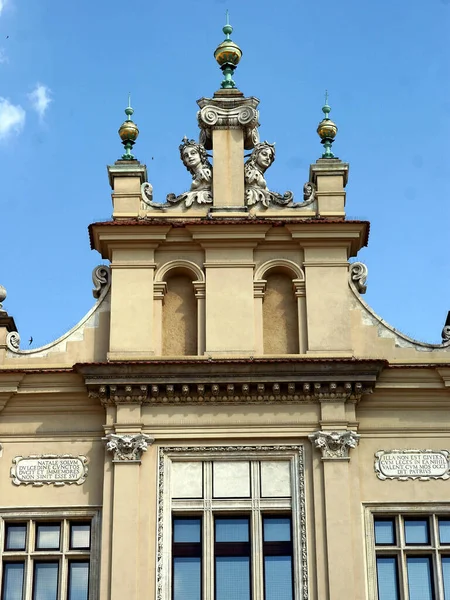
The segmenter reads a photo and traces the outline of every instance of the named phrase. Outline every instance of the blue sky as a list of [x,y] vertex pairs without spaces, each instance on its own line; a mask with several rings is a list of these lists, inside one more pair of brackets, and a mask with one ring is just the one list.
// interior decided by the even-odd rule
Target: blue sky
[[450,73],[448,43],[450,0],[391,0],[367,1],[262,0],[257,3],[228,0],[116,1],[0,0],[0,158],[2,170],[0,201],[1,221],[0,281],[9,291],[4,306],[15,318],[25,348],[31,335],[34,347],[50,342],[74,325],[92,305],[91,271],[102,259],[89,248],[88,223],[111,218],[111,202],[106,167],[120,157],[121,148],[117,134],[130,90],[140,135],[134,154],[147,165],[156,200],[163,200],[168,192],[179,191],[187,185],[187,174],[179,159],[178,145],[182,136],[197,137],[196,99],[213,94],[222,79],[212,51],[223,38],[224,12],[229,8],[234,38],[245,54],[234,78],[243,93],[260,98],[261,137],[277,144],[277,158],[268,177],[271,189],[292,189],[299,198],[310,165],[322,153],[316,131],[326,87],[339,132],[333,151],[350,165],[347,204],[348,217],[371,220],[370,244],[358,257],[369,266],[367,301],[389,324],[418,339],[437,343],[450,303],[450,254],[449,250],[450,196]]

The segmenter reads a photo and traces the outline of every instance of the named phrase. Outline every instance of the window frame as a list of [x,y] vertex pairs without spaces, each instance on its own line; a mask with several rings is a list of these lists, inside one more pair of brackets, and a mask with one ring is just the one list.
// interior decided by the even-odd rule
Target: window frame
[[[291,520],[292,551],[294,600],[308,600],[308,570],[306,536],[306,516],[304,462],[304,445],[288,445],[262,446],[193,446],[177,447],[163,446],[159,447],[159,466],[158,491],[156,600],[165,600],[172,599],[172,519],[178,517],[192,517],[202,514],[202,510],[214,516],[235,517],[244,516],[249,518],[251,553],[251,572],[256,571],[252,586],[256,595],[251,597],[264,599],[264,583],[263,556],[256,557],[255,549],[259,543],[262,549],[262,516],[289,516]],[[236,499],[215,497],[182,499],[171,498],[171,466],[173,462],[245,461],[250,462],[275,461],[289,461],[291,482],[291,497],[264,498],[254,487],[253,497]],[[202,522],[203,540],[205,547],[205,556],[203,564],[202,583],[210,587],[203,587],[203,597],[213,600],[210,575],[214,560],[214,522]],[[205,475],[205,465],[203,465],[203,480],[210,475]]]
[[[365,534],[366,540],[367,587],[369,600],[378,600],[377,556],[390,557],[395,557],[397,562],[396,574],[399,598],[403,600],[407,597],[406,592],[408,585],[407,558],[412,557],[424,557],[431,558],[431,583],[433,596],[439,600],[443,600],[444,594],[441,557],[450,557],[450,543],[441,543],[439,535],[439,519],[444,518],[450,520],[450,504],[432,503],[419,505],[366,503],[364,507]],[[413,543],[406,544],[404,526],[404,520],[428,520],[428,544]],[[396,544],[375,544],[374,519],[382,519],[394,518]]]
[[[1,509],[0,514],[0,588],[2,596],[4,591],[3,568],[3,563],[19,563],[24,564],[23,600],[32,600],[34,596],[34,564],[45,562],[59,562],[58,585],[58,598],[63,596],[61,590],[64,590],[64,597],[68,596],[69,572],[69,562],[88,560],[90,564],[89,571],[88,600],[97,600],[99,592],[101,507],[97,506],[86,509],[71,509],[51,508],[39,510],[33,509]],[[44,550],[36,548],[36,524],[47,524],[60,523],[60,544],[58,550],[54,549]],[[70,526],[73,521],[85,524],[90,523],[91,527],[90,549],[71,549],[71,535]],[[25,550],[5,550],[7,526],[27,524],[27,534]],[[63,547],[63,536],[67,539]],[[34,525],[29,526],[32,520]]]

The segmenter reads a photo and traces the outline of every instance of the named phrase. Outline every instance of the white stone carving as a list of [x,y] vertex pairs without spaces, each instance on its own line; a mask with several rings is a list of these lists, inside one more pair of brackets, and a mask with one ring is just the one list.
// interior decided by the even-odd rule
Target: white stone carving
[[448,325],[447,325],[443,328],[441,336],[443,341],[443,343],[448,342],[450,341],[450,326]]
[[143,452],[146,452],[148,447],[153,443],[155,439],[145,434],[124,434],[120,435],[109,433],[103,439],[106,443],[106,450],[114,453],[113,462],[136,462],[140,463]]
[[13,465],[10,471],[12,482],[16,485],[27,485],[31,484],[36,487],[40,487],[46,484],[58,486],[69,485],[73,484],[80,485],[85,482],[88,472],[88,460],[84,455],[75,456],[68,454],[59,455],[51,454],[45,454],[41,455],[31,455],[27,457],[18,456],[13,459]]
[[367,266],[360,262],[355,262],[350,265],[350,277],[355,286],[357,290],[360,294],[365,294],[367,287],[366,282],[368,274],[368,270]]
[[292,192],[288,191],[283,195],[269,190],[264,175],[266,170],[271,166],[275,159],[275,146],[265,141],[256,145],[244,166],[245,194],[245,201],[247,206],[251,206],[260,203],[266,208],[272,205],[287,206],[293,204],[293,196]]
[[99,298],[101,294],[104,287],[110,284],[110,270],[109,266],[104,265],[100,265],[93,269],[92,276],[92,280],[94,285],[93,294],[94,298]]
[[443,479],[445,480],[450,478],[450,462],[449,458],[450,452],[446,450],[433,450],[427,449],[423,450],[415,449],[394,449],[392,450],[381,450],[375,453],[375,463],[374,467],[377,477],[382,480],[391,479],[396,479],[400,481],[405,481],[409,479],[417,479],[421,481],[425,481],[433,479]]
[[204,98],[200,99],[198,103],[200,110],[197,114],[199,128],[200,128],[200,141],[205,147],[208,150],[212,149],[212,130],[242,129],[244,133],[244,149],[252,149],[259,141],[258,124],[259,126],[259,112],[257,108],[259,102],[256,98],[250,97],[248,98],[211,98],[213,99]]
[[184,137],[179,148],[181,160],[192,176],[192,181],[190,190],[179,195],[178,196],[172,193],[167,195],[165,204],[161,203],[153,202],[152,188],[148,182],[144,182],[141,187],[141,194],[142,200],[148,207],[161,210],[165,210],[172,206],[182,204],[187,208],[195,204],[211,204],[213,200],[212,191],[212,186],[213,170],[205,148],[202,144]]
[[16,331],[12,331],[14,332],[9,332],[6,337],[6,344],[8,349],[12,351],[15,351],[19,350],[20,344],[20,336],[18,332]]
[[308,436],[314,446],[322,452],[322,459],[349,459],[349,450],[356,447],[359,443],[360,435],[353,431],[345,430],[347,431],[318,431]]

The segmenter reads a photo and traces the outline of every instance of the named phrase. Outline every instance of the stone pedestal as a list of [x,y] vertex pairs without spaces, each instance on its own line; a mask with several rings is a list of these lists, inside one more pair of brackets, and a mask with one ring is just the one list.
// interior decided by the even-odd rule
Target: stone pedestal
[[119,160],[113,165],[107,167],[108,171],[109,181],[112,189],[113,219],[129,219],[138,217],[141,204],[141,186],[147,179],[147,170],[146,166],[135,160]]
[[318,215],[322,217],[345,217],[345,207],[346,193],[344,189],[347,183],[348,177],[349,165],[336,158],[332,159],[320,159],[310,166],[310,180],[316,187],[317,209]]

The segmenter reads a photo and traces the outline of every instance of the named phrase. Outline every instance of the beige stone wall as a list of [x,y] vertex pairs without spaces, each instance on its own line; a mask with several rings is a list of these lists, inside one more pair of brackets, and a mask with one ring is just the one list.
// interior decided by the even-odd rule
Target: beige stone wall
[[176,356],[197,355],[197,304],[191,279],[186,275],[179,274],[168,278],[167,283],[167,291],[165,295],[162,313],[162,330],[163,334],[162,353],[165,356]]
[[292,287],[292,280],[288,275],[281,273],[270,273],[267,277],[267,281],[263,305],[263,332],[264,354],[297,354],[299,350],[298,321],[298,315],[297,304]]

